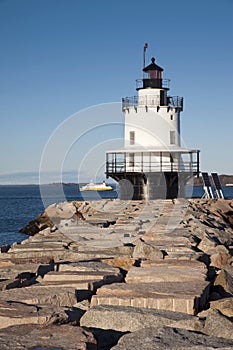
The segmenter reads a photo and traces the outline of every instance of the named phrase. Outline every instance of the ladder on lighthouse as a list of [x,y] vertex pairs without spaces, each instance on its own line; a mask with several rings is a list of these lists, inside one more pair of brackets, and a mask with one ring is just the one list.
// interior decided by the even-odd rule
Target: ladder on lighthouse
[[209,176],[207,172],[202,172],[202,177],[204,185],[203,187],[205,192],[203,197],[208,198],[220,198],[224,199],[224,197],[221,184],[217,173],[211,173],[212,178],[214,187],[214,192],[213,192]]
[[209,176],[207,172],[202,172],[202,177],[204,185],[203,187],[205,192],[203,197],[206,198],[215,198],[212,189]]
[[217,173],[211,173],[212,178],[214,183],[215,189],[215,193],[217,197],[217,198],[221,198],[224,199],[224,197],[221,184]]

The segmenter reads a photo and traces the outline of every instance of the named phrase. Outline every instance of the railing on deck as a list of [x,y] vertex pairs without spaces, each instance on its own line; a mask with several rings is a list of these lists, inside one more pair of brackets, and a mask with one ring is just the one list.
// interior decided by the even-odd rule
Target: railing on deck
[[[122,98],[122,110],[124,111],[132,107],[136,108],[139,107],[161,107],[160,104],[160,98],[156,96],[154,97],[150,95],[146,96],[148,95],[138,98],[138,96],[135,96]],[[169,107],[167,108],[173,107],[178,108],[183,111],[183,97],[175,96],[168,96],[167,98],[166,105],[162,107]]]
[[[178,155],[170,154],[170,161],[168,156],[164,157],[163,152],[159,152],[157,156],[155,157],[152,156],[153,152],[149,152],[147,153],[143,152],[139,153],[128,153],[124,152],[120,153],[106,153],[106,171],[107,175],[122,173],[134,172],[138,173],[159,172],[187,172],[199,175],[199,151],[197,150],[189,153],[185,153],[184,156],[189,156],[189,160],[185,160],[181,158],[181,154]],[[132,154],[134,155],[132,159]]]

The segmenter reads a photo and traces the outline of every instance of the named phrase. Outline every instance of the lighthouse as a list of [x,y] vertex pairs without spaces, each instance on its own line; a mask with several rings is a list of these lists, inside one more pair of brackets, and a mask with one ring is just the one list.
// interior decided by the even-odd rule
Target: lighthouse
[[[183,108],[183,97],[175,96],[171,96],[169,92],[170,88],[170,79],[163,79],[163,68],[157,64],[153,56],[149,65],[143,67],[143,74],[142,79],[136,79],[136,87],[137,95],[130,97],[122,98],[122,110],[124,114],[124,146],[122,149],[106,151],[106,176],[110,177],[119,182],[121,199],[144,199],[169,198],[171,199],[184,196],[185,183],[194,176],[199,176],[199,150],[185,148],[181,143],[181,136],[180,119]],[[145,61],[145,53],[147,46],[144,46],[144,63]]]

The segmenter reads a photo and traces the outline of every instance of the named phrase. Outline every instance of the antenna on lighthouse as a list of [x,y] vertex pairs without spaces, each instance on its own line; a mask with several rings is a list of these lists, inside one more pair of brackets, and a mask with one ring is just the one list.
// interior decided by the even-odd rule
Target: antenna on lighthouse
[[145,64],[146,50],[148,47],[148,43],[145,43],[144,46],[143,59],[143,68],[145,68]]
[[[148,43],[146,43],[144,44],[143,57],[143,68],[145,68],[146,53],[146,49],[148,48]],[[143,72],[143,76],[144,78],[144,74]]]

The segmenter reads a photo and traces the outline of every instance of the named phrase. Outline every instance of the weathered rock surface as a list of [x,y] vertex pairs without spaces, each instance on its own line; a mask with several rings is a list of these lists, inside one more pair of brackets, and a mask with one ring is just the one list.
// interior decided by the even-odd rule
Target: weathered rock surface
[[60,306],[71,307],[77,303],[77,292],[75,287],[70,287],[51,285],[52,286],[46,285],[42,285],[39,283],[32,286],[24,288],[17,288],[1,292],[1,301],[11,301],[29,304],[30,305],[49,305]]
[[68,309],[50,306],[49,305],[43,306],[39,306],[26,304],[15,301],[8,301],[6,302],[0,302],[0,328],[6,328],[13,325],[28,324],[49,324],[58,323],[62,324],[67,323],[71,320],[71,313],[72,315],[72,321],[75,320],[79,320],[80,316],[76,310],[72,310],[73,313],[70,312],[70,317]]
[[30,273],[35,275],[43,273],[42,272],[42,270],[44,270],[44,274],[50,271],[54,268],[50,265],[46,265],[42,264],[38,265],[39,264],[14,264],[12,263],[11,265],[5,266],[0,267],[0,279],[14,279],[25,273]]
[[80,327],[68,325],[49,325],[44,326],[31,324],[29,325],[12,326],[5,329],[0,329],[0,346],[1,350],[16,350],[39,349],[59,349],[72,350],[76,349],[83,350],[97,350],[96,341],[92,333],[87,330]]
[[132,350],[130,349],[139,350],[143,349],[150,350],[160,350],[164,349],[168,350],[189,350],[193,349],[197,350],[204,350],[221,349],[228,350],[232,349],[233,345],[233,341],[222,338],[213,337],[196,332],[189,331],[176,328],[164,327],[159,328],[144,328],[135,332],[128,334],[122,336],[119,341],[117,345],[111,349],[118,350]]
[[160,309],[182,312],[186,312],[193,315],[203,309],[207,301],[209,294],[209,283],[205,281],[207,271],[204,265],[197,261],[191,261],[186,264],[179,260],[168,261],[164,260],[152,260],[149,267],[131,267],[125,278],[126,284],[114,284],[97,289],[97,294],[92,297],[91,306],[102,304],[113,305],[120,305]]
[[[50,337],[53,341],[57,335],[57,342],[47,342],[46,347],[70,349],[99,349],[106,350],[115,346],[121,349],[145,349],[223,349],[232,348],[231,330],[232,320],[233,272],[232,268],[233,260],[232,201],[198,199],[190,201],[182,200],[127,201],[109,200],[74,202],[66,202],[52,205],[24,229],[31,236],[19,244],[15,244],[0,251],[0,321],[1,327],[0,338],[2,349],[21,349],[46,346],[41,337]],[[79,322],[90,329],[97,338],[97,346],[91,333],[78,327]],[[81,343],[71,335],[72,329],[82,339]],[[19,341],[20,332],[27,335],[27,343],[23,343],[24,338]],[[7,340],[6,333],[9,327],[12,331],[12,339]],[[66,344],[65,336],[72,339],[73,343]],[[46,325],[51,333],[46,333],[46,328],[40,325]],[[36,333],[34,323],[40,331]],[[76,326],[64,325],[65,322]]]
[[206,277],[206,273],[205,273],[204,269],[199,269],[191,266],[188,268],[183,264],[179,264],[179,265],[174,262],[174,265],[170,264],[166,264],[166,262],[156,266],[156,265],[149,267],[132,267],[129,271],[126,277],[126,283],[140,283],[174,282],[194,282],[201,281],[199,282],[205,281]]
[[20,230],[20,232],[28,235],[32,236],[45,229],[48,227],[52,228],[54,225],[54,224],[50,218],[46,213],[39,215],[36,220],[29,222],[29,224],[25,227]]
[[23,272],[15,277],[14,279],[7,279],[0,282],[0,290],[3,290],[15,288],[20,288],[28,286],[34,283],[35,283],[35,277],[36,277],[34,273],[27,272]]
[[228,318],[224,316],[217,310],[211,309],[207,309],[209,310],[204,311],[199,314],[199,317],[204,318],[204,327],[203,332],[212,336],[221,337],[229,339],[233,339],[233,331],[232,333],[233,327],[233,321]]
[[81,300],[85,294],[88,299],[95,290],[103,285],[123,281],[123,276],[120,272],[119,269],[100,262],[88,261],[90,262],[85,262],[66,264],[55,264],[59,271],[51,271],[46,274],[41,282],[41,285],[54,285],[58,288],[64,286],[73,286],[76,290],[76,295],[78,300]]
[[210,256],[210,262],[211,260],[210,266],[214,266],[216,268],[221,269],[225,268],[230,265],[232,257],[227,248],[223,245],[218,245],[215,250],[216,250],[216,252]]
[[203,329],[204,325],[202,321],[200,321],[198,317],[188,315],[183,313],[152,309],[139,308],[124,306],[117,306],[99,305],[91,308],[85,313],[80,322],[81,326],[105,329],[111,329],[123,332],[133,332],[140,329],[150,327],[157,327],[166,326],[175,327],[186,329],[199,331]]
[[157,309],[167,310],[187,313],[191,315],[195,314],[202,310],[206,304],[206,301],[208,297],[209,287],[209,283],[207,282],[198,283],[194,282],[165,282],[160,283],[156,283],[112,284],[108,286],[103,286],[97,290],[97,294],[92,297],[91,302],[91,306],[100,305],[119,305]]
[[141,239],[138,240],[134,242],[135,246],[133,253],[133,258],[138,259],[145,259],[150,260],[163,259],[163,253],[156,247],[150,244],[146,243]]
[[233,297],[229,298],[224,298],[219,300],[213,301],[210,303],[210,307],[213,309],[215,309],[221,312],[221,314],[226,316],[230,318],[233,318]]
[[222,297],[232,296],[233,298],[233,267],[229,267],[228,271],[224,269],[220,271],[220,272],[217,276],[214,283],[215,289]]
[[125,271],[129,271],[131,267],[135,265],[136,263],[136,259],[130,257],[126,257],[122,256],[121,257],[117,257],[110,259],[103,259],[103,263],[104,262],[109,265],[120,268],[121,269]]

